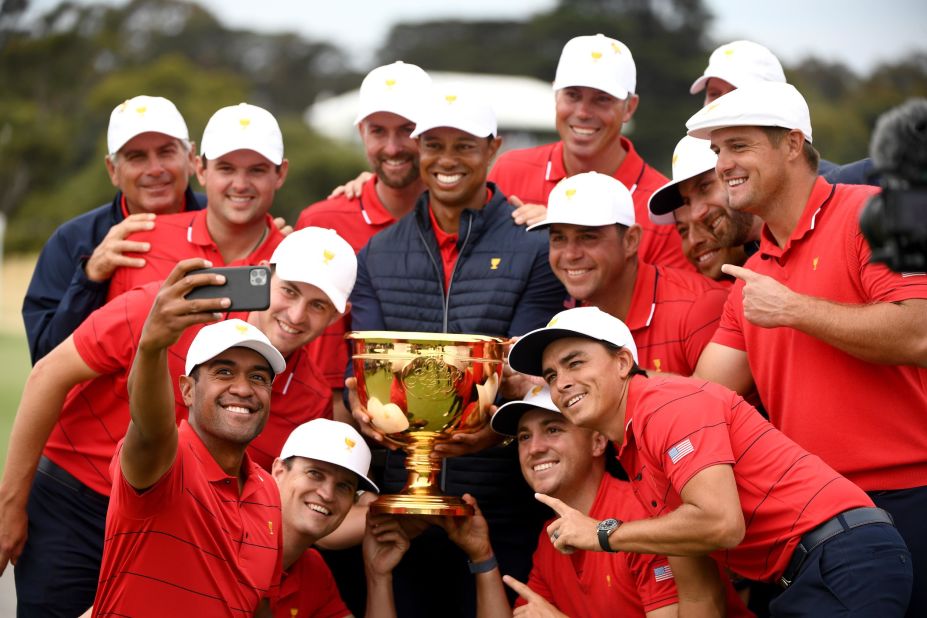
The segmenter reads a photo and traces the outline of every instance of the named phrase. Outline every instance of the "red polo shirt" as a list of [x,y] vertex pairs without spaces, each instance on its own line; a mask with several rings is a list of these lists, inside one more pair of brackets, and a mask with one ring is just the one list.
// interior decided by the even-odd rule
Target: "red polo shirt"
[[283,572],[279,598],[273,608],[273,618],[342,618],[351,614],[341,597],[332,573],[317,550],[310,548],[287,570]]
[[146,265],[141,268],[120,267],[116,270],[111,278],[107,301],[126,291],[152,281],[163,281],[180,260],[198,257],[210,260],[214,267],[258,264],[263,260],[269,261],[274,250],[283,238],[270,215],[265,215],[265,221],[268,231],[262,242],[245,258],[228,263],[224,262],[217,246],[209,234],[206,223],[208,209],[197,211],[157,216],[154,229],[133,233],[127,240],[150,243],[150,251],[141,254],[129,253],[125,255],[146,259]]
[[246,474],[244,486],[239,496],[238,478],[224,473],[193,429],[184,421],[180,423],[177,455],[171,467],[153,487],[139,493],[123,478],[117,450],[112,463],[113,490],[108,510],[100,579],[93,610],[93,616],[233,616],[237,618],[251,616],[262,598],[275,598],[279,593],[282,553],[280,496],[273,478],[245,456],[242,467]]
[[[735,282],[713,341],[746,352],[757,389],[773,425],[867,491],[910,488],[927,484],[927,414],[927,369],[906,365],[886,365],[865,362],[802,332],[789,328],[764,329],[751,323],[743,317],[743,281]],[[844,304],[859,305],[927,298],[927,278],[922,274],[895,274],[882,264],[869,264],[870,250],[858,227],[859,211],[877,189],[863,186],[831,185],[818,177],[803,214],[784,248],[780,248],[764,226],[759,251],[744,266],[780,281],[794,291]]]
[[[648,201],[654,192],[668,182],[667,178],[644,162],[628,138],[621,137],[621,143],[626,153],[625,159],[612,176],[618,180],[630,190],[634,203],[636,221],[643,229],[638,255],[644,262],[694,271],[682,252],[681,239],[672,226],[656,225],[650,221],[648,213]],[[526,203],[547,204],[549,194],[556,184],[567,176],[563,160],[563,141],[531,148],[507,151],[498,157],[489,174],[489,181],[495,182],[506,196],[516,196]]]
[[[675,583],[665,557],[652,555],[621,552],[615,553],[581,551],[571,555],[563,555],[553,547],[545,531],[542,530],[534,556],[528,586],[565,614],[575,618],[609,616],[643,616],[648,612],[677,602]],[[605,473],[588,516],[598,520],[614,517],[626,521],[650,517],[634,496],[629,483],[618,480]],[[516,607],[527,603],[519,597]]]
[[[73,334],[74,342],[80,356],[89,367],[101,375],[94,379],[75,386],[68,395],[59,418],[42,453],[87,486],[100,494],[109,495],[112,483],[109,474],[109,465],[118,442],[124,437],[129,421],[128,397],[126,383],[143,326],[161,282],[153,282],[118,297],[89,316]],[[288,358],[286,370],[274,380],[271,400],[272,412],[263,431],[249,446],[249,452],[254,461],[268,470],[289,434],[297,425],[319,417],[332,418],[332,401],[331,392],[304,350],[300,348]],[[174,388],[178,420],[186,418],[187,411],[180,394],[177,377],[184,374],[187,350],[202,324],[186,329],[176,344],[168,348],[168,362]],[[228,313],[227,318],[248,319],[248,313]]]
[[644,377],[635,376],[628,389],[624,439],[618,450],[619,460],[631,479],[634,492],[652,517],[664,516],[682,503],[680,495],[687,482],[703,469],[716,465],[732,465],[746,528],[744,540],[735,549],[715,551],[712,558],[739,575],[758,581],[773,581],[780,577],[802,535],[836,514],[855,507],[872,506],[872,502],[862,490],[776,430],[751,406],[735,393],[719,385],[701,380],[671,376]]
[[[343,195],[309,205],[299,216],[295,230],[313,226],[334,230],[351,245],[357,254],[373,235],[393,224],[395,220],[382,204],[376,190],[377,178],[374,174],[364,185],[359,199],[349,200]],[[345,333],[350,331],[350,315],[346,315],[324,331],[323,335],[308,345],[309,356],[321,370],[330,388],[339,389],[344,387],[344,376],[348,361],[348,348],[344,339]]]
[[642,368],[685,375],[691,375],[705,346],[710,342],[719,322],[722,309],[728,294],[728,288],[699,274],[672,268],[655,267],[639,260],[630,309],[625,321],[632,334],[637,347],[639,364]]

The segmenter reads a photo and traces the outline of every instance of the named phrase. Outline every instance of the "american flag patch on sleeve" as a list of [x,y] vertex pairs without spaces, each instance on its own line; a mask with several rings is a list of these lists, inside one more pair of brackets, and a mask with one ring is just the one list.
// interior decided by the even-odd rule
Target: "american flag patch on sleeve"
[[670,565],[666,565],[662,566],[653,568],[655,581],[659,582],[664,580],[673,579],[673,574]]
[[675,464],[684,457],[695,451],[690,439],[686,438],[667,451],[667,453],[670,458],[672,463]]

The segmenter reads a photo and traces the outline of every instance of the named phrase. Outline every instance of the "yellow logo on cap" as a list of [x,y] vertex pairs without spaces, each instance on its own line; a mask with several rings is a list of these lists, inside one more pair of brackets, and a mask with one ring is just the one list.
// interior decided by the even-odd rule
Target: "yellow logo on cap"
[[565,195],[568,199],[572,199],[576,193],[576,189],[574,188],[567,188],[565,191]]
[[602,56],[601,52],[593,51],[595,52],[591,52],[591,55],[594,60],[599,60]]
[[497,270],[501,262],[501,258],[491,258],[490,262],[491,266],[491,270]]
[[387,88],[391,88],[396,85],[396,80],[392,79],[388,79],[384,81]]
[[818,265],[819,261],[819,257],[815,257],[814,259],[813,257],[812,264],[813,270],[815,270],[816,272]]
[[620,54],[622,53],[621,46],[614,42],[611,44],[612,48],[616,54]]
[[249,118],[239,118],[239,123],[242,129],[246,128],[250,125],[251,121]]
[[551,319],[547,325],[548,329],[550,327],[552,327],[558,322],[559,318],[560,317],[553,317],[555,318]]
[[538,395],[541,391],[543,387],[538,385],[538,386],[533,387],[530,392],[530,396],[534,396]]
[[323,250],[323,263],[326,265],[333,259],[335,258],[335,254],[332,252],[326,249],[327,250]]
[[654,357],[653,362],[653,363],[655,371],[660,372],[662,371],[661,366],[661,359],[655,358]]
[[446,94],[445,99],[450,105],[450,103],[454,103],[456,101],[457,97],[456,95],[447,95]]
[[734,54],[736,50],[733,48],[726,48],[723,53],[728,56],[730,56]]
[[135,110],[138,115],[143,116],[146,112],[148,107],[144,106],[137,106]]
[[673,157],[672,158],[672,164],[674,167],[677,163],[679,156],[679,155],[674,153]]
[[705,109],[705,114],[711,113],[714,109],[718,108],[720,104],[718,103],[713,103],[706,108]]
[[127,107],[129,103],[129,100],[127,99],[118,106],[118,110],[123,113]]
[[345,436],[344,441],[345,443],[348,451],[352,451],[353,449],[356,445],[355,441]]
[[235,327],[242,335],[246,334],[249,330],[249,328],[247,324],[236,324]]

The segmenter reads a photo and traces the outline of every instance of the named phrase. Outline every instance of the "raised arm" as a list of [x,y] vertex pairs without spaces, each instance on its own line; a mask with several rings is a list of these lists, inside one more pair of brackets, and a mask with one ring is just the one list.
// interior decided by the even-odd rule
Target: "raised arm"
[[185,329],[194,325],[223,319],[220,311],[229,306],[228,298],[187,300],[183,297],[195,287],[210,284],[222,284],[225,278],[221,275],[201,274],[185,276],[191,270],[209,267],[209,262],[198,258],[181,261],[169,275],[160,289],[144,326],[128,381],[129,402],[131,419],[120,455],[121,470],[126,481],[137,489],[145,489],[155,484],[171,466],[175,458],[178,438],[172,384],[167,362],[168,348],[177,341]]

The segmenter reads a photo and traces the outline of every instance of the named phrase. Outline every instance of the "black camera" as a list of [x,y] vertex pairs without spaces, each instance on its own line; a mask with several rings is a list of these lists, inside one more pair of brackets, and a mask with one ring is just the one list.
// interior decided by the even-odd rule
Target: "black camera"
[[892,270],[898,272],[927,272],[927,99],[912,99],[884,114],[878,119],[870,146],[872,159],[881,176],[882,193],[872,197],[860,214],[860,228],[872,250],[871,262],[883,262]]

